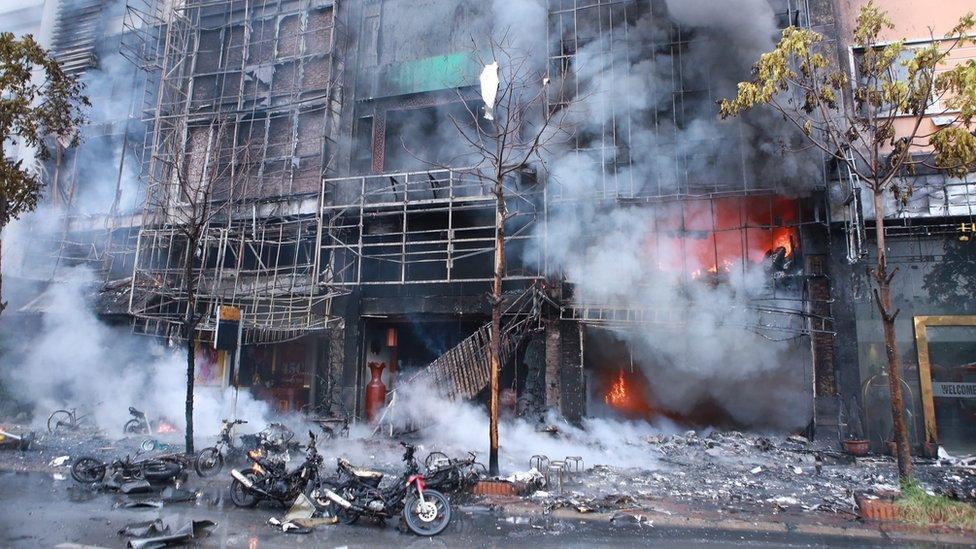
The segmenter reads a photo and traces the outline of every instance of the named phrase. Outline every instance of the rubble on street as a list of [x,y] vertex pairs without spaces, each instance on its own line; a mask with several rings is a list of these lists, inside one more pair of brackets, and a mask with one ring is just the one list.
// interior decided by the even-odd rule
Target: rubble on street
[[[797,436],[761,436],[736,432],[713,432],[703,435],[691,431],[678,435],[649,437],[647,441],[648,468],[621,468],[596,465],[582,473],[569,475],[561,492],[550,485],[529,495],[530,499],[548,510],[567,508],[583,513],[624,509],[658,511],[662,502],[678,502],[735,513],[744,513],[758,510],[768,513],[791,511],[857,516],[854,493],[888,489],[897,486],[897,477],[892,458],[886,456],[855,458]],[[964,460],[949,461],[918,459],[917,478],[933,491],[962,501],[976,502],[976,468]]]
[[[893,458],[884,455],[856,458],[800,436],[757,435],[733,431],[700,433],[689,431],[682,434],[648,436],[634,443],[647,453],[646,466],[630,467],[575,463],[572,456],[533,456],[523,471],[514,471],[495,481],[518,486],[510,492],[475,489],[464,501],[495,501],[500,493],[520,494],[518,500],[548,513],[561,508],[584,514],[623,511],[667,515],[674,505],[733,514],[820,513],[851,520],[858,516],[855,495],[896,489],[897,481]],[[63,480],[74,456],[95,453],[106,457],[138,452],[141,437],[125,437],[114,441],[83,432],[58,435],[41,434],[31,451],[0,454],[0,468],[48,472]],[[205,500],[203,492],[196,491],[193,483],[205,480],[183,476],[175,482],[159,486],[137,480],[114,484],[110,478],[98,486],[72,486],[72,499],[85,500],[81,492],[108,487],[120,492],[118,506],[135,508]],[[976,502],[976,464],[972,458],[951,456],[943,452],[938,459],[916,459],[917,477],[929,490],[961,501]],[[382,438],[330,440],[322,444],[330,455],[342,455],[344,449],[355,447],[358,454],[369,453],[382,470],[396,471],[397,462],[391,458],[398,447],[395,441]],[[272,525],[284,532],[303,532],[312,526],[304,515],[270,520]],[[432,471],[456,460],[429,448]],[[204,484],[220,489],[230,478],[224,474]],[[471,491],[476,477],[486,478],[482,468],[470,480],[456,486]],[[333,519],[316,520],[314,526],[332,524]]]

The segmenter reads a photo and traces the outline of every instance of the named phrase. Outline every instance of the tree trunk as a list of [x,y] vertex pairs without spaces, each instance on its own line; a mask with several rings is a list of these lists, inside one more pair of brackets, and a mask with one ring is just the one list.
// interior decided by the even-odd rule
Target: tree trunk
[[184,334],[186,349],[187,371],[187,382],[185,400],[185,440],[186,454],[194,453],[193,419],[195,372],[195,335],[197,323],[195,305],[195,297],[196,285],[193,277],[194,265],[194,255],[197,239],[189,235],[187,239],[187,245],[184,262],[184,282],[187,292],[187,308],[184,318]]
[[[3,299],[2,288],[2,269],[0,269],[0,314],[2,314],[7,304]],[[2,267],[2,235],[4,227],[0,225],[0,267]]]
[[191,322],[185,326],[186,336],[187,382],[187,386],[185,404],[185,439],[186,453],[190,454],[194,452],[193,416],[194,402],[195,366],[194,329]]
[[898,312],[893,310],[890,289],[890,283],[894,273],[888,273],[884,227],[884,205],[882,192],[876,190],[874,194],[876,242],[877,246],[877,263],[874,275],[878,286],[875,297],[880,314],[882,318],[888,367],[888,376],[894,440],[897,448],[897,459],[899,478],[903,482],[912,478],[911,451],[905,419],[903,394],[902,392],[900,359],[895,328],[895,322]]
[[491,297],[490,367],[490,437],[489,474],[496,477],[499,473],[498,460],[499,441],[498,431],[500,367],[502,299],[502,284],[505,268],[504,236],[505,232],[505,202],[501,176],[497,175],[495,183],[496,207],[496,230],[494,264],[494,274]]

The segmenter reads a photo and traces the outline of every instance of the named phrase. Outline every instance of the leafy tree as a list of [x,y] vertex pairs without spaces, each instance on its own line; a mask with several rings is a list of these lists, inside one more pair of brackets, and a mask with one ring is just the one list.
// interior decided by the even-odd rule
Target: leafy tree
[[[0,232],[11,221],[35,209],[42,192],[43,184],[38,173],[24,166],[23,159],[13,159],[7,151],[21,143],[33,149],[40,160],[49,158],[48,137],[53,137],[70,146],[77,145],[79,138],[78,129],[84,121],[82,107],[91,105],[83,92],[83,86],[76,77],[66,74],[55,59],[29,35],[17,40],[13,33],[3,32],[0,36],[0,147],[3,153],[0,162]],[[0,314],[7,304],[0,299]],[[0,276],[0,296],[2,296],[2,276]],[[0,240],[0,257],[2,257],[2,240]]]
[[[883,324],[888,367],[894,435],[898,450],[898,474],[904,481],[913,475],[901,386],[901,368],[894,324],[899,311],[892,306],[890,283],[897,270],[888,269],[884,225],[886,192],[894,194],[896,200],[911,192],[911,185],[904,188],[896,183],[923,165],[952,176],[961,176],[976,168],[976,138],[971,131],[976,110],[976,60],[958,61],[951,56],[958,49],[972,45],[976,18],[969,12],[947,36],[920,47],[907,48],[904,41],[882,43],[881,34],[894,28],[886,12],[871,1],[860,10],[853,34],[853,44],[857,49],[855,78],[853,82],[828,52],[823,36],[806,28],[788,27],[774,49],[759,58],[752,81],[739,83],[736,97],[721,102],[722,117],[734,116],[760,106],[771,106],[806,136],[807,141],[860,179],[874,195],[876,263],[869,272],[875,282],[874,296]],[[935,115],[948,116],[952,122],[932,129],[923,122]],[[845,101],[845,90],[850,90],[850,101]]]

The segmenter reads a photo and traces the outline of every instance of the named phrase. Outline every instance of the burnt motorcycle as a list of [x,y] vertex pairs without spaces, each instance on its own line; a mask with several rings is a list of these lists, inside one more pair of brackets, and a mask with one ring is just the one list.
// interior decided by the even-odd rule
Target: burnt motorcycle
[[476,485],[481,478],[487,476],[487,469],[482,463],[478,462],[474,453],[468,451],[468,456],[463,458],[450,458],[442,452],[431,452],[425,461],[425,478],[427,486],[440,492],[454,496],[463,493]]
[[322,457],[318,454],[315,435],[310,430],[305,460],[299,467],[289,471],[286,461],[270,458],[262,448],[251,450],[247,454],[253,465],[247,470],[232,469],[231,475],[234,479],[231,486],[231,499],[236,506],[246,508],[254,507],[262,500],[272,500],[286,506],[293,502],[299,495],[306,491],[310,481],[317,478],[319,469],[322,463]]
[[448,525],[451,519],[451,504],[447,497],[438,491],[427,488],[425,478],[419,471],[419,466],[415,458],[415,447],[401,442],[404,449],[403,459],[407,468],[395,482],[384,488],[379,487],[384,473],[355,467],[345,459],[339,458],[337,473],[334,477],[319,480],[318,484],[309,493],[309,497],[320,511],[334,514],[342,523],[353,524],[361,517],[371,518],[381,522],[401,514],[408,528],[416,534],[423,536],[433,536],[442,532]]
[[180,432],[175,426],[166,420],[161,418],[154,420],[151,423],[146,413],[131,406],[130,405],[129,410],[131,418],[123,425],[123,434],[166,434]]
[[119,481],[144,480],[151,482],[166,482],[181,474],[184,468],[182,464],[176,460],[159,457],[140,460],[134,460],[129,456],[111,461],[107,463],[93,456],[82,456],[75,459],[71,467],[71,475],[74,480],[80,483],[89,484],[100,482],[108,475]]
[[248,423],[244,420],[228,420],[224,418],[217,442],[214,446],[205,448],[198,453],[194,465],[196,472],[203,477],[213,476],[221,472],[225,459],[225,455],[229,458],[245,455],[246,450],[255,448],[247,448],[243,445],[235,446],[231,431],[235,426]]

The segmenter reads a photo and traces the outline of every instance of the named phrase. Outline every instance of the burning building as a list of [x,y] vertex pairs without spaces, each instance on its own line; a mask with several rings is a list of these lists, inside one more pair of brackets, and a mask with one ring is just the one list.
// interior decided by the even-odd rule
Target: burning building
[[[734,12],[716,18],[709,3],[656,0],[382,1],[332,0],[61,0],[58,18],[110,22],[77,29],[56,26],[51,46],[66,59],[89,59],[78,70],[98,70],[94,36],[131,62],[115,87],[133,107],[103,128],[112,153],[101,162],[84,159],[95,138],[75,151],[64,151],[49,170],[55,199],[80,195],[59,181],[112,183],[116,196],[138,196],[126,208],[111,201],[98,214],[71,221],[53,243],[65,264],[92,263],[121,289],[116,297],[140,333],[173,338],[189,306],[201,317],[199,354],[214,385],[232,382],[225,355],[206,351],[216,305],[241,307],[246,338],[236,379],[285,411],[311,404],[364,418],[370,364],[381,364],[386,387],[416,375],[467,399],[485,397],[490,279],[495,236],[495,199],[480,177],[459,160],[467,151],[452,122],[481,107],[477,76],[494,37],[525,53],[540,81],[559,82],[559,92],[548,94],[546,110],[571,110],[574,132],[545,162],[507,179],[504,379],[524,413],[552,408],[574,421],[590,413],[744,428],[814,429],[819,436],[839,437],[841,404],[857,392],[867,372],[849,372],[857,342],[834,338],[837,331],[853,335],[855,318],[837,313],[860,284],[847,264],[869,216],[834,196],[849,182],[818,155],[782,153],[797,138],[773,116],[756,115],[734,122],[718,120],[716,100],[729,96],[785,25],[808,25],[834,39],[842,29],[833,3],[798,0],[747,0]],[[186,215],[199,200],[218,205],[205,219]],[[84,176],[82,171],[108,165],[115,169],[115,179]],[[197,221],[201,231],[191,241],[182,227]]]

